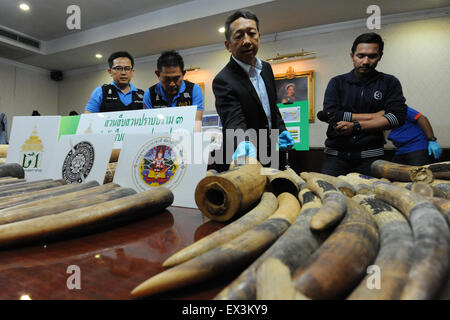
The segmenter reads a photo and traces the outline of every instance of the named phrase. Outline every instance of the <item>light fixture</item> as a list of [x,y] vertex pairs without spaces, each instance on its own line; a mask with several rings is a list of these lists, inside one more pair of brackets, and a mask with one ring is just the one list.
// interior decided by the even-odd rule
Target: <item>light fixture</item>
[[20,296],[20,300],[32,300],[30,296],[31,295],[25,294],[24,294]]
[[94,56],[98,59],[101,59],[103,56],[101,54],[97,54]]
[[270,62],[274,61],[285,60],[295,58],[299,58],[316,54],[318,52],[312,51],[304,51],[303,48],[301,52],[300,52],[281,55],[278,52],[276,56],[276,57],[266,59],[266,61]]
[[30,10],[30,6],[29,5],[25,3],[21,3],[19,6],[20,9],[24,11],[28,11]]
[[225,27],[221,27],[217,30],[221,33],[225,33]]
[[188,69],[185,70],[189,72],[190,71],[196,71],[200,70],[200,67],[196,67],[191,65]]

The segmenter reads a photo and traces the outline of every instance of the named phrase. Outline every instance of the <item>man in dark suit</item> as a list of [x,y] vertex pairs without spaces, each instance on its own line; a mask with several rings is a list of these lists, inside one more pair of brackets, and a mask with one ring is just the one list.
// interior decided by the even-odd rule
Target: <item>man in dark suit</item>
[[[226,48],[232,55],[229,62],[213,80],[213,90],[216,100],[216,109],[221,119],[223,127],[223,142],[222,151],[225,156],[225,164],[230,163],[230,158],[234,159],[244,156],[248,156],[259,159],[263,165],[269,165],[266,158],[268,150],[272,150],[270,156],[273,166],[274,160],[274,145],[277,141],[269,141],[277,138],[279,132],[278,142],[281,149],[289,149],[294,145],[294,141],[286,127],[276,104],[277,98],[274,76],[270,64],[262,61],[256,57],[259,47],[260,36],[258,18],[252,12],[245,10],[240,10],[228,17],[225,26]],[[238,128],[250,133],[241,139],[233,135]],[[231,148],[235,152],[232,156],[226,151]],[[225,171],[228,166],[224,165]]]

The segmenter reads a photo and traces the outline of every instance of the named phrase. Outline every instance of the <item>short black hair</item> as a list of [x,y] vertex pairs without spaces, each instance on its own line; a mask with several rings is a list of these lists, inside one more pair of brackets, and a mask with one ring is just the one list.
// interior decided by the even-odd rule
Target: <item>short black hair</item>
[[225,23],[225,36],[228,41],[230,40],[231,33],[230,26],[234,21],[240,18],[243,18],[253,20],[256,22],[257,29],[259,32],[259,21],[256,15],[252,12],[248,10],[242,9],[235,12],[230,16],[227,19]]
[[179,53],[177,51],[173,50],[168,50],[170,51],[166,51],[161,54],[157,61],[157,70],[161,72],[163,67],[179,67],[182,72],[184,69],[184,63],[183,59]]
[[73,110],[74,111],[70,111],[69,116],[79,115],[78,114],[78,112],[77,112]]
[[33,110],[32,112],[32,116],[40,116],[41,115],[37,110]]
[[113,61],[118,58],[126,58],[130,59],[133,69],[134,67],[134,60],[132,56],[128,52],[124,51],[117,51],[119,52],[115,52],[109,56],[108,60],[109,66],[109,68],[112,68],[113,64]]
[[365,33],[358,36],[354,41],[351,50],[353,54],[355,52],[358,45],[358,44],[363,43],[374,43],[378,44],[379,49],[378,51],[381,57],[382,53],[383,55],[384,43],[380,35],[376,34],[378,33],[370,32],[372,33]]

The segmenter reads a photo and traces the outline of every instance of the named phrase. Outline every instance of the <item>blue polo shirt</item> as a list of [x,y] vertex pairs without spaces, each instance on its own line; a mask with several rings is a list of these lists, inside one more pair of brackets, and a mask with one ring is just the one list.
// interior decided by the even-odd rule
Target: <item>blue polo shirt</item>
[[406,120],[403,126],[397,128],[392,130],[388,137],[389,140],[391,140],[397,149],[395,154],[403,154],[425,149],[425,151],[428,147],[428,141],[422,129],[418,124],[417,121],[420,117],[421,113],[409,107],[408,106]]
[[[181,94],[186,90],[186,86],[184,80],[183,81],[178,92],[171,103],[167,97],[166,98],[164,91],[160,82],[156,85],[155,92],[166,102],[169,107],[175,107]],[[202,111],[204,107],[203,106],[203,96],[202,91],[200,85],[194,84],[192,95],[192,105],[196,105],[198,111]],[[151,100],[150,95],[150,89],[147,89],[144,94],[144,100],[143,98],[145,108],[152,108]]]
[[[102,86],[98,86],[93,92],[86,106],[85,110],[90,112],[95,113],[99,112],[100,108],[103,98]],[[115,86],[117,89],[119,97],[122,103],[127,106],[128,105],[132,103],[132,92],[134,91],[138,91],[138,90],[135,86],[130,83],[130,90],[125,94],[121,91],[119,87],[113,82],[111,82],[111,85]]]

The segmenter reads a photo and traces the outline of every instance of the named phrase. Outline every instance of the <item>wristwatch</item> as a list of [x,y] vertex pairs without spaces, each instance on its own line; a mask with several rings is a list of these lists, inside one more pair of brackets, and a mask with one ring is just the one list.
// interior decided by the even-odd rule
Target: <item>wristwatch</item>
[[437,138],[433,136],[429,138],[428,137],[428,141],[437,141]]
[[353,121],[353,126],[352,133],[359,133],[361,130],[361,126],[359,122],[357,121]]

